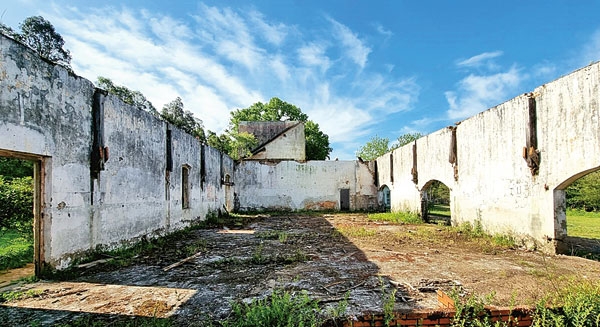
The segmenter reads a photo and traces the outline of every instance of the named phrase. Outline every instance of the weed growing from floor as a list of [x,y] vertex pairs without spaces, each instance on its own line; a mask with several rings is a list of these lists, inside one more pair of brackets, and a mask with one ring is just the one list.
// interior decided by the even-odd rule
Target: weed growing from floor
[[337,229],[343,236],[348,237],[353,237],[366,238],[373,237],[377,235],[377,231],[372,229],[368,229],[364,227],[346,226],[338,226]]
[[41,290],[27,290],[25,291],[8,291],[1,293],[0,294],[0,302],[8,302],[30,298],[32,298],[40,296],[44,292]]
[[387,212],[385,213],[374,213],[368,214],[368,219],[375,221],[382,221],[400,224],[419,224],[424,223],[420,217],[417,213],[409,212]]
[[451,326],[456,327],[467,327],[471,326],[484,327],[506,327],[511,326],[511,321],[504,322],[500,321],[496,322],[492,322],[488,311],[485,310],[485,306],[491,303],[495,295],[493,292],[481,298],[474,295],[470,295],[464,298],[460,297],[460,293],[457,289],[453,289],[449,294],[455,304],[455,313],[453,317]]
[[321,326],[322,320],[319,315],[320,309],[317,301],[310,299],[306,291],[304,291],[296,296],[286,291],[275,291],[269,298],[254,300],[248,304],[238,302],[232,303],[232,312],[230,318],[221,322],[224,327],[286,327],[299,326],[314,327]]
[[327,313],[333,323],[337,326],[338,322],[342,321],[346,315],[348,308],[349,302],[348,300],[350,295],[350,291],[347,291],[345,294],[343,299],[339,301],[336,305],[328,310]]
[[565,286],[552,294],[546,299],[541,300],[537,304],[532,326],[536,327],[551,326],[562,326],[566,327],[585,326],[600,326],[600,282],[596,281],[594,282],[587,280],[572,280]]
[[394,309],[396,299],[396,295],[397,289],[394,288],[389,294],[384,293],[383,306],[384,322],[385,326],[390,326],[390,323],[395,320]]

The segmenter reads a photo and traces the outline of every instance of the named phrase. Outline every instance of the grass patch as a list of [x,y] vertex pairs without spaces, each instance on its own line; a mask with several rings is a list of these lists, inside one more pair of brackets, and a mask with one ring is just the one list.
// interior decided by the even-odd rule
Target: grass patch
[[596,239],[600,239],[600,212],[587,212],[582,210],[578,210],[568,209],[566,213],[567,215],[567,230],[569,236]]
[[1,293],[0,294],[0,302],[7,302],[19,300],[36,297],[40,296],[44,292],[41,290],[28,290],[26,291],[9,291]]
[[226,327],[257,327],[296,326],[309,326],[314,327],[322,325],[322,321],[319,315],[320,309],[317,301],[310,299],[305,291],[295,296],[288,292],[284,291],[275,291],[269,298],[254,300],[249,304],[237,302],[233,303],[231,317],[220,323]]
[[448,205],[434,204],[429,207],[428,212],[429,214],[438,216],[447,217],[451,217],[451,215],[450,206]]
[[374,221],[382,221],[400,224],[419,224],[424,222],[421,219],[418,214],[410,212],[388,212],[384,213],[376,213],[368,214],[368,219]]
[[0,232],[0,270],[19,268],[33,262],[34,249],[33,246],[33,239],[27,235],[14,230],[4,230]]
[[377,231],[372,229],[366,229],[365,227],[361,226],[360,227],[354,226],[340,226],[336,227],[336,229],[340,234],[346,237],[351,237],[366,238],[373,237],[377,235]]

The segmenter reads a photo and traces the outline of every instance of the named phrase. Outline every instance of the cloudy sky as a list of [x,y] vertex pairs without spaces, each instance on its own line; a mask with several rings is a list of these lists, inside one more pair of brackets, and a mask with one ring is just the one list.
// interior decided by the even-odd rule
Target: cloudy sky
[[600,59],[600,1],[535,0],[475,1],[420,0],[416,1],[303,0],[219,1],[63,1],[13,0],[0,3],[0,21],[16,29],[26,16],[41,15],[50,21],[64,38],[73,57],[72,66],[77,74],[95,82],[98,76],[108,77],[116,83],[142,92],[158,109],[180,95],[186,107],[204,122],[205,128],[221,133],[227,126],[230,111],[278,97],[299,107],[329,135],[333,149],[332,158],[353,159],[357,149],[375,135],[393,140],[408,132],[430,133],[494,106]]

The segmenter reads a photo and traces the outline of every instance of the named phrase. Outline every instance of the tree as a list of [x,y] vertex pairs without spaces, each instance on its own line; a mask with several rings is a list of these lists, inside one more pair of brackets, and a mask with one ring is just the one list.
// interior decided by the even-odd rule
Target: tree
[[0,22],[0,34],[2,34],[16,39],[18,34],[10,27]]
[[34,165],[32,161],[23,160],[14,158],[0,157],[0,175],[4,176],[5,180],[9,181],[15,178],[29,177],[33,176],[33,167]]
[[359,148],[356,153],[356,156],[364,160],[369,161],[373,160],[377,158],[390,151],[389,144],[389,138],[382,138],[375,135],[364,145]]
[[368,161],[376,159],[384,154],[400,147],[408,144],[423,136],[421,133],[407,133],[398,137],[396,143],[389,145],[389,138],[383,138],[376,136],[372,137],[365,145],[360,147],[356,152],[356,156]]
[[294,105],[281,100],[278,98],[274,97],[267,103],[258,102],[247,108],[234,110],[231,114],[229,129],[228,133],[234,140],[239,132],[238,127],[240,122],[245,121],[300,121],[305,123],[306,155],[306,160],[325,160],[329,155],[332,150],[329,145],[329,137],[320,130],[319,125],[308,119],[307,115],[301,111],[301,109]]
[[153,105],[141,92],[132,90],[124,86],[119,86],[114,84],[111,79],[105,77],[99,76],[96,83],[98,87],[105,90],[109,93],[115,95],[119,98],[124,102],[128,104],[133,105],[143,110],[147,111],[151,113],[155,116],[159,116],[157,109]]
[[[57,32],[52,24],[41,16],[32,16],[25,19],[20,25],[21,32],[9,35],[33,49],[38,55],[55,63],[63,65],[70,68],[71,56],[69,50],[64,49],[64,40],[61,35]],[[6,32],[10,33],[13,29],[7,29],[3,28]]]
[[398,148],[413,142],[414,141],[424,136],[420,133],[416,132],[417,133],[407,133],[402,135],[398,137],[396,143],[392,147],[392,149]]
[[584,176],[572,183],[566,190],[566,198],[568,207],[575,209],[579,209],[589,211],[595,211],[600,209],[600,171],[595,171]]
[[167,121],[199,139],[201,142],[205,142],[206,138],[202,123],[200,119],[194,117],[193,113],[189,111],[185,111],[183,103],[180,97],[178,97],[169,103],[164,105],[160,114],[161,118]]

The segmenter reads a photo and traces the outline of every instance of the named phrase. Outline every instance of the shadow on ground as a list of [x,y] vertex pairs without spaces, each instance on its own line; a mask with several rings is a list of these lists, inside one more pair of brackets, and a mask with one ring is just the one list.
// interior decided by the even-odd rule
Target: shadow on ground
[[348,302],[346,315],[351,317],[370,312],[382,312],[385,300],[396,289],[395,311],[438,308],[435,290],[450,291],[454,288],[478,294],[496,293],[496,304],[505,305],[516,298],[519,304],[531,304],[556,284],[557,276],[576,278],[583,276],[600,276],[600,263],[579,258],[546,255],[512,248],[492,248],[449,231],[450,227],[434,225],[398,225],[369,221],[364,214],[311,215],[310,214],[246,216],[241,224],[193,230],[180,239],[174,239],[162,247],[138,256],[125,267],[107,263],[79,270],[77,276],[65,281],[44,281],[14,287],[23,298],[11,299],[0,306],[0,325],[45,326],[73,321],[100,320],[111,323],[144,317],[158,323],[165,319],[177,326],[203,326],[229,317],[233,300],[247,302],[268,296],[275,290],[285,290],[292,293],[307,292],[310,297],[319,301],[325,312],[334,307],[347,296]]

